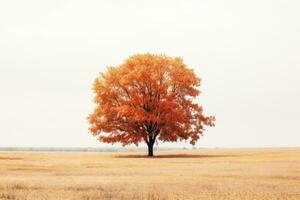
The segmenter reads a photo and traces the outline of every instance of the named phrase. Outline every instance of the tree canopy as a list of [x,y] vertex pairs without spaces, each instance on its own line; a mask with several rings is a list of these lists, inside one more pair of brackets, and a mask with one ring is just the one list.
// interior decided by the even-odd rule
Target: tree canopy
[[200,79],[195,75],[194,71],[186,66],[181,58],[177,57],[174,58],[163,55],[145,54],[137,54],[125,60],[123,64],[113,67],[108,67],[107,72],[101,73],[99,77],[95,80],[93,87],[95,94],[95,99],[96,107],[94,111],[88,118],[90,125],[90,130],[101,142],[110,143],[120,143],[123,145],[133,144],[137,145],[141,142],[146,142],[148,149],[148,155],[153,157],[153,145],[156,140],[171,142],[186,140],[193,144],[198,140],[203,133],[205,126],[214,126],[215,116],[204,116],[202,106],[197,103],[195,99],[199,94]]

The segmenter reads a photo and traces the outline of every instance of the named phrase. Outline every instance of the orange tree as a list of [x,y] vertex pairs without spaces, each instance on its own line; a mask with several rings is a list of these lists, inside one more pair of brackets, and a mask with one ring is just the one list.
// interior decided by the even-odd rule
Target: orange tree
[[124,146],[130,144],[137,144],[143,141],[148,145],[148,156],[153,156],[153,146],[156,140],[172,142],[187,140],[193,145],[203,133],[205,125],[214,126],[214,116],[204,116],[202,107],[194,100],[199,94],[200,78],[197,77],[193,71],[186,66],[181,58],[173,58],[162,55],[144,54],[138,54],[129,58],[121,65],[114,67],[109,67],[106,73],[102,73],[94,82],[93,89],[95,93],[95,99],[96,107],[94,111],[88,118],[90,125],[90,130],[101,142],[110,143],[120,143]]

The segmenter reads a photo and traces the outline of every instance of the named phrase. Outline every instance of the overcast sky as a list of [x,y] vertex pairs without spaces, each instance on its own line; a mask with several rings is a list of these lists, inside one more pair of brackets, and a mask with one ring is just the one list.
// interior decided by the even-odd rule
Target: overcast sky
[[[85,146],[106,147],[88,133],[87,115],[93,110],[93,94],[91,90],[92,84],[98,73],[105,70],[107,66],[120,64],[124,59],[136,53],[163,53],[170,56],[180,56],[188,66],[192,67],[202,79],[200,103],[204,105],[205,114],[217,116],[216,127],[208,128],[201,140],[197,143],[197,147],[245,147],[300,146],[300,79],[300,1],[282,0],[252,0],[244,1],[238,0],[176,1],[144,1],[140,0],[122,1],[71,1],[12,0],[0,1],[0,146]],[[182,142],[178,147],[190,146]]]

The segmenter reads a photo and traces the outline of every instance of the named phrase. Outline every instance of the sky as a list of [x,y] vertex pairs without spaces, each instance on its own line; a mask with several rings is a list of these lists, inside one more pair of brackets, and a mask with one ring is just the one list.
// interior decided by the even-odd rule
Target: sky
[[[300,146],[299,118],[300,114],[300,36],[300,2],[296,0],[254,0],[250,1],[230,0],[224,1],[220,0],[188,1],[179,0],[165,1],[152,0],[110,1],[71,0],[33,1],[12,0],[0,2],[0,147],[12,146],[97,147],[111,147],[98,141],[88,131],[87,115],[94,109],[92,84],[99,73],[105,71],[106,67],[120,64],[131,55],[138,53],[151,53],[182,57],[185,63],[202,78],[201,94],[198,100],[203,107],[205,115],[216,115],[216,126],[207,129],[195,147],[287,147]],[[192,147],[187,143],[165,144],[159,143],[162,147]]]

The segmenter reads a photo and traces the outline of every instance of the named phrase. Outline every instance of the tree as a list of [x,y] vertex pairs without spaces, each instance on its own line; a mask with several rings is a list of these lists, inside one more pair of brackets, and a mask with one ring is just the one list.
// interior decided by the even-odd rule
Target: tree
[[101,142],[108,143],[115,143],[119,142],[124,146],[130,144],[138,145],[142,141],[146,142],[148,149],[148,156],[153,156],[153,146],[156,140],[171,142],[175,142],[179,140],[188,140],[193,146],[203,133],[205,125],[214,126],[215,116],[205,117],[201,106],[195,102],[195,98],[199,95],[200,78],[196,77],[195,73],[184,64],[182,59],[177,57],[173,58],[162,55],[144,54],[138,54],[129,58],[121,65],[114,67],[109,67],[107,73],[101,73],[94,83],[93,89],[96,94],[95,99],[96,107],[94,111],[88,118],[91,125],[90,130]]

